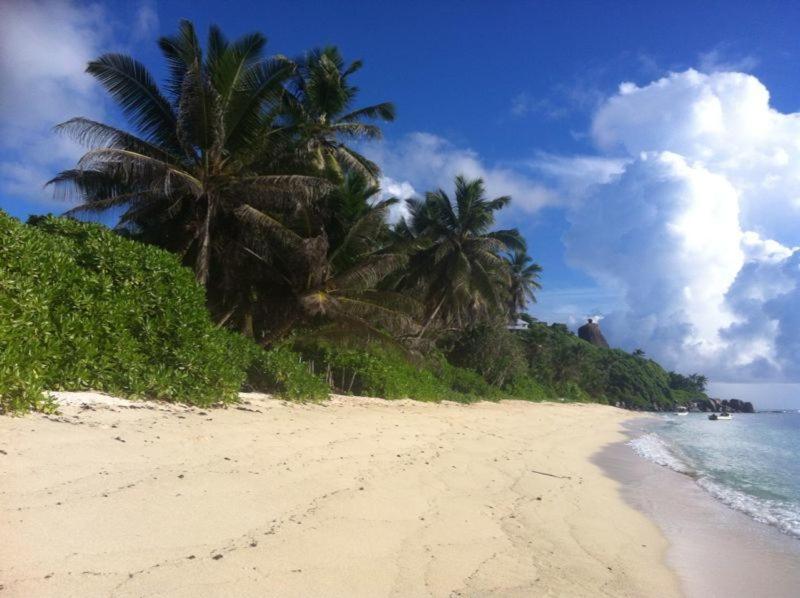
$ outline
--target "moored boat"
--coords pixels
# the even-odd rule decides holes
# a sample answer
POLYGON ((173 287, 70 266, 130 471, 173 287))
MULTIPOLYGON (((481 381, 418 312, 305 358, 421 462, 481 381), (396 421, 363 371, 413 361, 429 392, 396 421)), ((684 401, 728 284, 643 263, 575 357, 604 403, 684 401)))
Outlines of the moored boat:
POLYGON ((724 420, 729 420, 733 419, 731 414, 726 412, 723 412, 718 414, 716 413, 712 413, 709 417, 708 419, 713 421, 724 420))

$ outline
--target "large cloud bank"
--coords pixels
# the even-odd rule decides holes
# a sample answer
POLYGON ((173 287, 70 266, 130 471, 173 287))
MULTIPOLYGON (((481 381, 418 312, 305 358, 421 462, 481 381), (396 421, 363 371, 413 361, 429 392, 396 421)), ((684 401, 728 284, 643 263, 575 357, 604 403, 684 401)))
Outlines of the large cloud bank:
MULTIPOLYGON (((800 381, 800 239, 800 114, 783 114, 769 107, 769 91, 754 76, 730 72, 704 74, 690 70, 672 74, 643 87, 626 83, 598 109, 593 120, 592 136, 604 155, 617 157, 624 165, 619 174, 588 188, 569 214, 571 229, 565 240, 568 259, 601 282, 621 289, 626 303, 603 322, 609 335, 625 348, 646 347, 651 355, 681 370, 704 371, 719 379, 734 381, 773 380, 800 381)), ((580 163, 575 160, 573 173, 564 179, 580 177, 580 163)))

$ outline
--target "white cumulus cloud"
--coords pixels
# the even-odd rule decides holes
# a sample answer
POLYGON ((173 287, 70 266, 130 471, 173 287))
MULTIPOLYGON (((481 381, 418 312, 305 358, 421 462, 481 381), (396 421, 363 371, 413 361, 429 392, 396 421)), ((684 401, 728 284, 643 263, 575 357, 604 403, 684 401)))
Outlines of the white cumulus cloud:
POLYGON ((800 227, 796 226, 800 213, 800 113, 783 114, 769 106, 769 91, 755 76, 734 72, 716 72, 709 75, 690 70, 670 75, 643 87, 623 83, 619 92, 604 103, 595 115, 592 132, 597 144, 606 151, 617 151, 632 156, 649 151, 671 151, 727 177, 739 192, 742 227, 790 244, 800 244, 800 227))
POLYGON ((423 193, 440 188, 450 192, 456 175, 461 174, 471 178, 483 178, 489 193, 493 196, 510 195, 516 208, 528 213, 533 213, 545 206, 558 204, 560 198, 547 186, 511 167, 487 165, 475 151, 457 146, 438 136, 423 132, 415 132, 395 142, 385 142, 365 148, 365 152, 380 165, 388 180, 397 185, 406 185, 423 193))
MULTIPOLYGON (((417 133, 369 150, 395 186, 404 181, 415 189, 450 188, 455 173, 484 178, 491 195, 508 194, 514 197, 512 212, 505 217, 517 222, 546 206, 563 207, 570 225, 564 239, 567 262, 594 277, 600 290, 615 298, 615 306, 605 312, 604 327, 611 342, 626 349, 641 347, 668 366, 683 371, 703 371, 719 381, 800 380, 800 296, 800 114, 783 114, 770 106, 769 91, 754 75, 718 70, 707 74, 692 69, 663 77, 644 86, 625 82, 595 110, 590 133, 599 151, 595 155, 563 156, 544 154, 506 167, 486 164, 474 151, 459 147, 435 135, 417 133)), ((576 307, 575 317, 590 308, 588 302, 576 307)))
POLYGON ((389 212, 388 219, 391 223, 395 223, 408 214, 408 212, 405 200, 419 196, 419 194, 408 181, 396 181, 390 177, 386 176, 382 176, 379 181, 380 189, 377 199, 378 201, 393 198, 399 200, 396 204, 391 207, 389 212))
POLYGON ((73 2, 54 0, 10 0, 0 4, 0 138, 0 191, 17 196, 25 196, 40 200, 47 196, 41 186, 58 171, 76 160, 83 151, 75 144, 52 133, 52 126, 73 116, 80 115, 98 118, 104 115, 102 97, 90 76, 84 73, 88 61, 96 57, 109 31, 101 8, 96 5, 79 5, 73 2))
POLYGON ((769 105, 769 90, 754 76, 736 72, 703 73, 689 70, 669 75, 642 87, 627 82, 595 112, 591 133, 603 157, 617 159, 620 169, 596 176, 593 185, 584 179, 592 174, 581 157, 572 160, 576 175, 563 168, 562 185, 577 185, 583 192, 568 214, 572 226, 565 240, 569 260, 605 284, 621 289, 624 303, 606 318, 605 326, 612 340, 628 348, 642 346, 669 366, 691 371, 705 371, 720 380, 739 381, 761 379, 800 380, 800 313, 800 201, 800 114, 782 114, 769 105))

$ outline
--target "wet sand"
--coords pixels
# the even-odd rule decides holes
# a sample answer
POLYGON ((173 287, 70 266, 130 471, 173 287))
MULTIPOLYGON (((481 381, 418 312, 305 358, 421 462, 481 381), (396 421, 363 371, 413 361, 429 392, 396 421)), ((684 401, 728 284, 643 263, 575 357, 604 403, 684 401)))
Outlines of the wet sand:
MULTIPOLYGON (((714 499, 689 477, 641 458, 623 443, 609 445, 596 458, 596 462, 610 475, 620 482, 624 499, 656 522, 670 542, 667 558, 668 564, 679 576, 683 593, 690 598, 796 598, 800 593, 800 542, 768 525, 760 523, 714 499)), ((625 424, 630 438, 641 435, 642 421, 625 424)))

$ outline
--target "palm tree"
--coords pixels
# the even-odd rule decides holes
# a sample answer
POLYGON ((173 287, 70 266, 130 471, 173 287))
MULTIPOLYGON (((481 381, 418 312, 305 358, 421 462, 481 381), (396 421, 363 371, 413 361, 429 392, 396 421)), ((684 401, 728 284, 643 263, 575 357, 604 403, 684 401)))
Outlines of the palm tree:
POLYGON ((364 121, 373 120, 393 121, 395 117, 395 106, 388 102, 356 109, 352 105, 359 89, 348 82, 350 76, 362 67, 362 62, 358 60, 346 66, 338 48, 331 46, 320 49, 315 49, 298 62, 298 68, 289 85, 290 93, 285 96, 282 117, 287 127, 297 139, 299 157, 303 163, 312 165, 312 174, 323 175, 336 181, 342 181, 345 171, 355 171, 375 183, 380 170, 376 164, 345 144, 343 140, 363 138, 375 139, 381 137, 380 127, 364 121))
POLYGON ((365 251, 386 246, 390 240, 390 229, 386 222, 386 216, 389 208, 399 202, 395 197, 382 201, 376 200, 380 190, 380 186, 359 172, 348 172, 345 177, 328 195, 325 206, 324 225, 331 247, 339 248, 334 258, 335 266, 339 268, 350 265, 365 251), (359 244, 356 251, 352 244, 344 242, 348 238, 359 238, 359 244), (357 229, 352 228, 360 219, 361 223, 357 229), (362 219, 365 215, 370 217, 362 219))
POLYGON ((427 193, 424 200, 408 200, 410 219, 401 221, 396 230, 398 235, 423 246, 412 257, 407 274, 398 282, 398 286, 408 292, 419 293, 426 308, 425 320, 420 337, 435 320, 460 328, 482 318, 505 310, 505 298, 503 290, 510 287, 510 276, 500 253, 506 251, 524 248, 524 242, 516 229, 490 232, 497 211, 509 204, 510 196, 487 199, 482 179, 468 180, 462 175, 455 178, 455 195, 452 201, 444 190, 427 193))
POLYGON ((373 198, 380 189, 364 181, 360 175, 352 173, 329 195, 326 210, 283 222, 251 206, 244 206, 238 214, 258 232, 245 241, 246 250, 260 261, 259 267, 272 282, 268 293, 259 298, 259 309, 278 317, 272 319, 280 324, 268 334, 272 338, 278 337, 291 327, 306 324, 347 326, 351 336, 366 331, 371 334, 385 337, 387 332, 406 337, 418 329, 415 317, 419 309, 416 301, 392 290, 377 290, 379 283, 389 275, 406 265, 408 258, 385 244, 388 239, 387 212, 398 200, 392 198, 375 202, 373 198))
MULTIPOLYGON (((280 317, 281 309, 270 316, 260 306, 272 287, 280 288, 285 270, 258 267, 266 260, 286 266, 301 257, 306 271, 314 264, 322 270, 308 273, 303 288, 312 288, 328 278, 325 261, 329 249, 323 231, 327 197, 334 185, 320 176, 327 173, 296 158, 298 142, 308 143, 308 132, 279 115, 288 105, 286 87, 296 73, 316 72, 318 67, 298 66, 283 57, 264 58, 265 37, 255 32, 230 43, 216 26, 211 27, 204 52, 191 22, 181 21, 177 35, 161 38, 158 43, 169 67, 169 79, 163 91, 143 65, 127 55, 107 54, 90 63, 87 70, 103 85, 132 124, 133 133, 84 118, 73 118, 56 128, 90 147, 74 169, 62 172, 50 182, 66 197, 77 197, 81 203, 70 214, 120 210, 119 231, 178 253, 205 287, 214 318, 251 335, 271 327, 267 320, 280 317), (287 249, 285 241, 300 229, 304 245, 302 256, 278 255, 287 249), (264 227, 253 224, 253 212, 270 219, 273 235, 263 235, 264 227)), ((329 128, 315 134, 337 156, 350 155, 350 150, 334 136, 376 136, 375 127, 355 123, 372 113, 391 117, 391 105, 381 105, 323 121, 329 128)), ((324 108, 324 94, 317 86, 304 83, 299 97, 308 99, 303 106, 324 108)), ((337 105, 347 106, 356 91, 343 80, 356 69, 353 65, 339 77, 347 98, 337 105)), ((309 64, 327 64, 336 54, 329 50, 309 64)), ((288 310, 293 309, 294 299, 289 297, 288 310)), ((302 74, 303 81, 319 79, 302 74)))
POLYGON ((708 378, 704 375, 696 373, 692 373, 688 378, 690 383, 694 390, 698 392, 704 392, 708 383, 708 378))
POLYGON ((270 152, 266 139, 273 130, 268 111, 279 103, 285 82, 295 69, 291 62, 281 57, 266 59, 261 56, 267 40, 260 34, 249 34, 230 44, 217 27, 211 26, 205 57, 192 23, 181 21, 178 34, 158 41, 170 69, 170 79, 164 93, 143 65, 125 54, 107 54, 89 63, 87 71, 103 85, 131 123, 135 134, 79 116, 59 125, 57 129, 92 148, 80 159, 76 168, 61 173, 50 182, 82 200, 70 213, 105 211, 113 207, 123 208, 119 224, 132 234, 182 254, 185 262, 193 267, 198 281, 206 285, 213 273, 215 257, 228 261, 233 214, 240 205, 272 202, 282 194, 311 193, 322 184, 312 177, 275 175, 258 168, 270 152))
POLYGON ((543 268, 538 264, 522 249, 518 248, 504 256, 508 267, 510 280, 509 293, 509 318, 512 324, 518 320, 519 316, 525 309, 529 302, 536 303, 535 291, 542 288, 538 278, 543 268))
POLYGON ((205 57, 192 24, 182 20, 177 35, 158 40, 171 72, 165 94, 144 66, 129 56, 108 53, 89 63, 87 71, 103 85, 131 123, 135 134, 79 116, 57 126, 58 130, 91 147, 72 170, 64 171, 50 182, 68 193, 76 194, 82 203, 69 212, 97 212, 120 206, 124 209, 119 223, 133 233, 182 254, 194 268, 198 281, 206 285, 212 272, 215 257, 225 258, 228 232, 223 230, 232 221, 230 217, 238 204, 271 202, 282 193, 308 193, 321 183, 306 176, 278 176, 261 172, 253 166, 268 152, 264 138, 272 131, 267 111, 279 103, 285 83, 294 70, 292 63, 281 57, 266 59, 261 55, 267 40, 260 34, 249 34, 230 44, 217 27, 211 27, 205 57))

